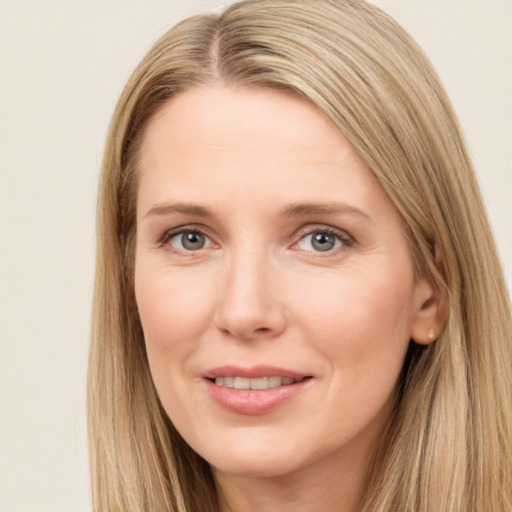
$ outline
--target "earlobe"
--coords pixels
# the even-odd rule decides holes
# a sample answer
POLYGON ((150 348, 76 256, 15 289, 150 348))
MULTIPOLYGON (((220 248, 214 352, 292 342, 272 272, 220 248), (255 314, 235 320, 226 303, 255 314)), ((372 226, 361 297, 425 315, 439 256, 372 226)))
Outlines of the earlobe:
POLYGON ((422 278, 416 283, 416 287, 414 300, 415 304, 411 326, 411 339, 418 344, 423 345, 428 345, 434 342, 440 335, 446 320, 446 301, 443 294, 439 288, 426 278, 422 278))

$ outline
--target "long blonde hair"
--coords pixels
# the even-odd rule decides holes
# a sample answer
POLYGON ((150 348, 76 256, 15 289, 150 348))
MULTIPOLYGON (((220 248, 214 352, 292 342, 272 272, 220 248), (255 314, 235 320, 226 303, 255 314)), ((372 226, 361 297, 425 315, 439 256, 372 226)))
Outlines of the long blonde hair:
POLYGON ((191 17, 167 32, 142 60, 125 87, 114 113, 105 149, 99 193, 97 265, 89 375, 89 428, 94 511, 137 511, 212 512, 218 509, 214 482, 208 464, 184 443, 161 407, 150 374, 133 291, 133 275, 138 152, 145 126, 162 104, 181 91, 210 82, 268 87, 296 94, 327 114, 375 175, 401 215, 418 271, 430 277, 447 303, 446 327, 438 339, 424 350, 411 348, 392 425, 382 449, 376 455, 360 511, 441 512, 491 512, 512 511, 512 329, 509 299, 475 176, 452 108, 432 67, 413 40, 389 16, 361 0, 249 0, 234 5, 221 15, 191 17))

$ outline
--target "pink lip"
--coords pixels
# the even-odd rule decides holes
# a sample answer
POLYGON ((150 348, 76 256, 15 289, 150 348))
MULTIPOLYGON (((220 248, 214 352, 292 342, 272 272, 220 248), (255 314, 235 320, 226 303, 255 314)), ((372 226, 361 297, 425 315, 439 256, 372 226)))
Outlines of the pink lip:
POLYGON ((247 368, 243 368, 231 366, 225 366, 210 370, 204 376, 204 381, 213 400, 225 409, 238 414, 251 415, 259 415, 267 413, 280 406, 289 400, 296 397, 306 389, 312 382, 313 378, 305 378, 307 375, 280 368, 268 366, 258 366, 247 368), (240 390, 216 385, 211 379, 226 377, 234 377, 257 378, 274 376, 298 379, 304 379, 297 383, 264 390, 240 390))
POLYGON ((268 377, 273 376, 291 378, 298 380, 308 376, 307 374, 303 374, 290 370, 272 366, 260 365, 249 367, 241 367, 229 365, 219 367, 209 370, 203 376, 208 379, 214 379, 217 377, 234 377, 257 378, 268 377))

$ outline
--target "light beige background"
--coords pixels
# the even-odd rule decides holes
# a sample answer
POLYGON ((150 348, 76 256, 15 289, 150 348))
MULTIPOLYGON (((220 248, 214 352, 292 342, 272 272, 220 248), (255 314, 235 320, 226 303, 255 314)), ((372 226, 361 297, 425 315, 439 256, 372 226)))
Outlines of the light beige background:
MULTIPOLYGON (((64 512, 89 510, 85 415, 85 380, 93 274, 95 194, 104 138, 113 106, 129 73, 157 36, 184 16, 223 4, 216 0, 109 0, 68 1, 48 0, 0 0, 0 245, 1 249, 0 313, 0 511, 5 512, 64 512)), ((476 164, 508 278, 512 283, 512 209, 510 197, 512 190, 512 0, 374 0, 377 4, 397 18, 420 42, 438 70, 456 107, 476 164)))

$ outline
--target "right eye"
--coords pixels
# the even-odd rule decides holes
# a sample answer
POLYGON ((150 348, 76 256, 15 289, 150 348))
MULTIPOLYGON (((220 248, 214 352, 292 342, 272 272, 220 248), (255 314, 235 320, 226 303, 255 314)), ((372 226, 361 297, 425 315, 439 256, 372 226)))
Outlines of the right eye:
POLYGON ((179 232, 167 235, 163 242, 169 244, 175 249, 181 252, 185 252, 196 251, 207 248, 211 245, 211 241, 203 232, 196 230, 187 229, 179 232))

